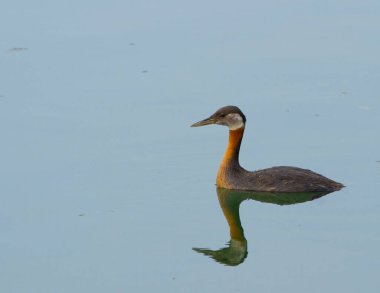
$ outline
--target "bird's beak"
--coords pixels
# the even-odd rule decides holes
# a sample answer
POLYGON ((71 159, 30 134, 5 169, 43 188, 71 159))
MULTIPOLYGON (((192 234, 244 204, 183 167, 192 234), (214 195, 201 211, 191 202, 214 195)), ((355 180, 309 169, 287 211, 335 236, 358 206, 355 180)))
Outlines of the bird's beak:
POLYGON ((212 117, 209 117, 209 118, 202 120, 191 125, 191 127, 198 127, 207 125, 214 124, 216 123, 216 119, 212 117))

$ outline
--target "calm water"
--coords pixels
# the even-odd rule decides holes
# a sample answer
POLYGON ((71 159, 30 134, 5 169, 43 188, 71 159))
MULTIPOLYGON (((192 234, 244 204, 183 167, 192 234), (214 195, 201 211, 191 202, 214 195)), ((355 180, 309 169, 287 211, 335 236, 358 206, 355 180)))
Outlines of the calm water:
POLYGON ((38 0, 1 3, 0 27, 0 130, 1 134, 0 287, 1 292, 356 292, 378 292, 379 252, 380 126, 380 41, 378 37, 380 5, 378 1, 268 1, 264 4, 258 1, 194 1, 186 3, 175 1, 69 1, 57 3, 38 0), (240 205, 240 223, 236 219, 236 204, 229 219, 234 221, 240 242, 231 241, 229 224, 214 185, 216 172, 227 141, 227 129, 214 126, 192 129, 189 125, 211 114, 218 108, 230 104, 238 105, 248 118, 241 154, 241 165, 252 170, 278 165, 291 165, 308 168, 345 184, 347 188, 317 199, 289 206, 245 199, 240 205), (225 265, 206 255, 221 248, 230 249, 235 266, 225 265))

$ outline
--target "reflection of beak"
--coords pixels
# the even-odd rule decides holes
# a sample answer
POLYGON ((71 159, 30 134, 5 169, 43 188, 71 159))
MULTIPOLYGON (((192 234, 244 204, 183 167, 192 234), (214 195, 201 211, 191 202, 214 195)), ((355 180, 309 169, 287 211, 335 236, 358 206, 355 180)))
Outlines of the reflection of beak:
POLYGON ((217 123, 216 122, 216 120, 214 118, 210 117, 209 118, 202 120, 191 125, 191 127, 197 127, 213 124, 217 123))

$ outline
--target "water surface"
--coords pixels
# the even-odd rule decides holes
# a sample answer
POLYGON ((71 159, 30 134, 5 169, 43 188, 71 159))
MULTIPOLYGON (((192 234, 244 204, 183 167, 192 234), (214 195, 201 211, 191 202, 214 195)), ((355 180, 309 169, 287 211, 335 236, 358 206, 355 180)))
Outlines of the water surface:
POLYGON ((39 1, 3 2, 0 23, 0 128, 1 135, 0 286, 1 292, 265 292, 377 292, 380 238, 379 234, 380 142, 379 52, 380 42, 378 35, 380 5, 375 1, 329 1, 322 3, 315 1, 237 1, 193 1, 186 4, 173 1, 90 1, 57 3, 39 1), (231 237, 215 191, 215 176, 227 139, 227 130, 221 127, 189 128, 191 124, 211 114, 218 108, 229 104, 240 106, 248 120, 241 152, 241 165, 250 170, 280 165, 291 165, 311 169, 346 185, 343 190, 303 204, 278 205, 249 200, 240 206, 240 218, 247 243, 247 256, 238 266, 226 266, 195 252, 192 248, 220 249, 231 237))

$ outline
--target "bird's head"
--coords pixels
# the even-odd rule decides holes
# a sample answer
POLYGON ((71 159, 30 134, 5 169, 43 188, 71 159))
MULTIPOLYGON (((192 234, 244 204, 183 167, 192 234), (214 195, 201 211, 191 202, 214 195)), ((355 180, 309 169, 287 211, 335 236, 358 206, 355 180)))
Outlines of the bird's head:
POLYGON ((197 127, 211 124, 215 124, 227 126, 230 130, 234 130, 246 127, 245 126, 246 120, 245 116, 239 108, 235 106, 226 106, 219 109, 213 114, 209 117, 205 119, 191 125, 191 127, 197 127))

